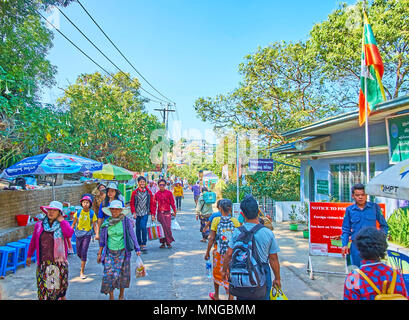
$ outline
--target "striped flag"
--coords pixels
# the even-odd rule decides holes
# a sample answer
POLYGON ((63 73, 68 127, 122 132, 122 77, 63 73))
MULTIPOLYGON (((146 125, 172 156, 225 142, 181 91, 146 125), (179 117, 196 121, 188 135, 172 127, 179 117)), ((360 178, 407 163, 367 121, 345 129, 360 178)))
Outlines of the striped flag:
POLYGON ((364 25, 362 47, 361 74, 361 87, 359 97, 359 123, 361 127, 366 122, 365 105, 365 99, 367 103, 367 116, 369 117, 370 112, 374 109, 377 104, 385 100, 384 88, 382 84, 382 79, 384 72, 384 67, 374 35, 365 12, 364 13, 364 25), (365 91, 366 93, 366 100, 365 97, 365 91))

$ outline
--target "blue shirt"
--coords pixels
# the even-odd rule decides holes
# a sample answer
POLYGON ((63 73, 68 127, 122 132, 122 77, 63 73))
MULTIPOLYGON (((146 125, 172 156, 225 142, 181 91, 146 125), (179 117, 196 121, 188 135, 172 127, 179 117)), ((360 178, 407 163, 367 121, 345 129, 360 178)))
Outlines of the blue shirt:
MULTIPOLYGON (((104 222, 108 217, 110 216, 108 216, 103 212, 102 207, 103 209, 103 204, 105 203, 105 199, 100 205, 97 217, 99 219, 104 219, 104 222)), ((124 206, 124 202, 122 200, 118 199, 117 200, 121 201, 123 206, 124 206)))
MULTIPOLYGON (((280 250, 274 235, 270 229, 264 227, 258 231, 254 236, 256 242, 256 246, 262 263, 268 263, 269 259, 269 255, 278 253, 280 250)), ((229 242, 229 247, 233 249, 236 241, 241 231, 237 227, 233 232, 232 237, 229 242)), ((249 231, 257 224, 246 222, 242 225, 249 231)))
POLYGON ((199 196, 201 192, 200 193, 200 189, 201 189, 199 185, 196 185, 192 186, 192 189, 194 196, 199 196))
POLYGON ((378 204, 370 202, 367 202, 364 209, 360 209, 356 204, 347 207, 343 221, 342 230, 342 234, 341 238, 342 242, 342 246, 347 246, 350 238, 354 240, 358 232, 362 229, 368 227, 377 227, 376 222, 378 221, 380 225, 382 231, 387 235, 388 231, 388 226, 386 221, 384 217, 378 204))

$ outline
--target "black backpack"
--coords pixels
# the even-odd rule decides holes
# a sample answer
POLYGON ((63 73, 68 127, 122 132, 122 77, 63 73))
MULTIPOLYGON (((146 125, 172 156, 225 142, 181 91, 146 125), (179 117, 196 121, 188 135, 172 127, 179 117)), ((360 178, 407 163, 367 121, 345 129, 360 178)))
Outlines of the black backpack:
POLYGON ((265 297, 267 293, 267 278, 266 273, 261 263, 255 241, 254 237, 255 233, 265 226, 258 224, 249 231, 243 226, 239 227, 240 233, 234 246, 232 257, 230 264, 229 289, 229 293, 235 296, 246 299, 246 298, 257 299, 265 297))

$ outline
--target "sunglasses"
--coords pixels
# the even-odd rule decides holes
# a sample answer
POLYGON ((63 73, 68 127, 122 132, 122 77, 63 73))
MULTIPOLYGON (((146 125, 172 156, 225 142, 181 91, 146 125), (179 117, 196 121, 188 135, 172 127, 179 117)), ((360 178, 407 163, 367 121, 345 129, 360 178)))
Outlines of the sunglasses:
POLYGON ((165 184, 159 184, 159 186, 165 186, 165 184))

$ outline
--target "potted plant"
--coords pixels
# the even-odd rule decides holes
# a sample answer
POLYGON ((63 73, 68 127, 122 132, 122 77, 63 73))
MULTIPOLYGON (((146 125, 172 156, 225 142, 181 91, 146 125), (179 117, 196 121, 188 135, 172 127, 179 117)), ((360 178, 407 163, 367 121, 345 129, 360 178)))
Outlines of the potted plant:
POLYGON ((299 216, 301 219, 301 224, 305 225, 304 226, 303 233, 303 237, 306 239, 310 238, 309 237, 309 207, 307 202, 304 202, 299 209, 299 213, 298 211, 299 216))
POLYGON ((291 205, 291 210, 289 214, 290 224, 289 228, 290 228, 291 231, 296 231, 298 230, 297 215, 297 206, 295 205, 291 205))

